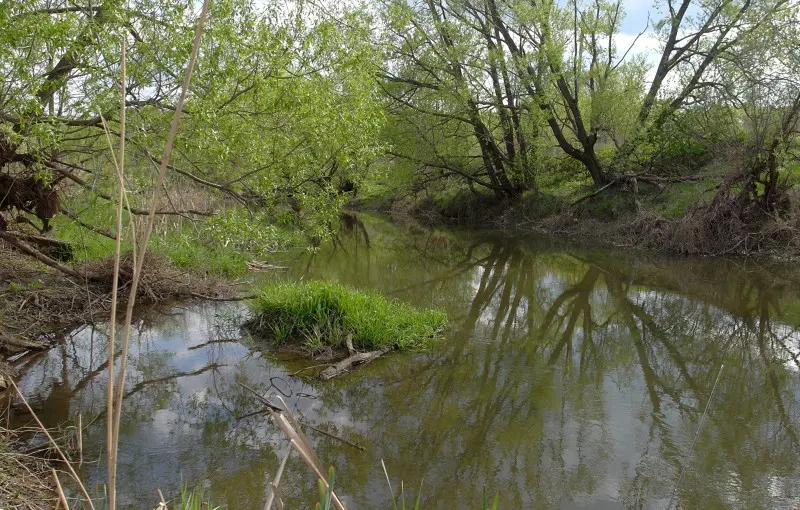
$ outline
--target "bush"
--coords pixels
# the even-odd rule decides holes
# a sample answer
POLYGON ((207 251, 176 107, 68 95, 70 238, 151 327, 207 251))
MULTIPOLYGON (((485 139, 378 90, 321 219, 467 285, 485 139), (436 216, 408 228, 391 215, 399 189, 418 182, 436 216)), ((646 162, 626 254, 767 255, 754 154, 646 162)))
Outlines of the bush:
POLYGON ((367 349, 392 348, 402 350, 424 348, 446 328, 447 318, 443 312, 435 310, 420 311, 399 301, 386 298, 374 292, 357 291, 336 283, 320 282, 298 282, 269 285, 252 303, 254 316, 245 326, 247 330, 260 337, 266 338, 276 345, 295 342, 312 351, 345 346, 347 337, 351 337, 355 348, 367 349))

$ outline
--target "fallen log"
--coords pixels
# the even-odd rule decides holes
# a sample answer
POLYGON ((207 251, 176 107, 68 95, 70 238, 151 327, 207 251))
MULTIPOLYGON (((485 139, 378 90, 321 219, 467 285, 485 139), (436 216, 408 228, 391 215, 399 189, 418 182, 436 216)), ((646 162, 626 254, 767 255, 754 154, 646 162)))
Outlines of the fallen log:
POLYGON ((5 333, 0 330, 0 352, 11 354, 16 354, 28 351, 36 351, 48 349, 51 345, 43 341, 31 340, 15 335, 5 333))
POLYGON ((338 362, 322 371, 320 374, 320 378, 326 381, 341 375, 352 370, 354 367, 368 363, 389 352, 391 349, 386 348, 381 350, 354 354, 343 360, 338 362))
POLYGON ((70 262, 73 258, 73 249, 70 243, 44 236, 21 233, 14 233, 8 232, 7 235, 12 235, 21 241, 38 247, 38 250, 49 257, 62 262, 70 262))
POLYGON ((72 268, 65 265, 41 252, 32 247, 28 244, 11 233, 0 231, 0 239, 25 254, 32 257, 40 262, 69 276, 79 279, 84 278, 79 273, 72 268))

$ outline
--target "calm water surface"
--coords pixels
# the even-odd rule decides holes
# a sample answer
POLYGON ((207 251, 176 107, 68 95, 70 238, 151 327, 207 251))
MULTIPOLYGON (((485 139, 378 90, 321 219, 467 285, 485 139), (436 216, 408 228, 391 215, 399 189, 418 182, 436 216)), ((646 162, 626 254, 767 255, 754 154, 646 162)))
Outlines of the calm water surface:
MULTIPOLYGON (((423 508, 479 508, 483 487, 500 494, 501 508, 667 508, 682 466, 687 469, 675 497, 681 508, 800 508, 800 406, 800 284, 779 268, 715 260, 673 260, 562 246, 551 241, 497 232, 406 230, 373 218, 346 219, 337 238, 317 251, 270 256, 270 261, 291 267, 280 277, 336 280, 361 288, 373 288, 409 303, 446 309, 453 326, 445 339, 428 353, 389 356, 329 384, 306 378, 306 363, 278 358, 242 339, 238 326, 248 314, 244 304, 188 303, 145 313, 136 328, 121 431, 120 498, 129 508, 152 508, 157 488, 174 496, 183 481, 206 487, 216 501, 234 509, 259 509, 286 443, 236 383, 239 379, 263 392, 283 395, 303 420, 366 446, 366 453, 309 432, 324 463, 336 466, 338 491, 351 508, 390 508, 389 492, 379 461, 384 458, 396 489, 402 479, 410 502, 422 483, 423 508), (689 450, 708 398, 711 407, 693 452, 689 450)), ((23 388, 48 426, 73 424, 80 413, 85 427, 83 472, 94 488, 104 481, 105 328, 100 326, 75 330, 67 343, 38 358, 20 361, 23 388)), ((296 460, 290 463, 282 489, 288 508, 313 508, 314 480, 296 460)))

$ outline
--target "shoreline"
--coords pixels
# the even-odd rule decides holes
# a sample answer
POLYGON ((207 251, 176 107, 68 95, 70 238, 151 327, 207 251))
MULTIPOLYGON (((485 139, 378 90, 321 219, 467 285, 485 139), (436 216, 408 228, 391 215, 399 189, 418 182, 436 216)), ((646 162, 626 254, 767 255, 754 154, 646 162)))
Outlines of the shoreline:
POLYGON ((587 208, 566 208, 561 203, 545 214, 527 214, 530 207, 529 199, 523 197, 511 202, 483 202, 479 200, 459 204, 454 208, 437 206, 432 201, 398 202, 377 205, 353 202, 346 211, 357 214, 377 214, 401 225, 416 224, 426 227, 448 227, 482 229, 498 229, 525 234, 541 235, 583 246, 630 250, 636 252, 670 257, 744 259, 766 262, 791 262, 800 260, 800 230, 792 224, 793 218, 775 221, 771 218, 760 224, 741 224, 742 230, 737 234, 731 233, 722 247, 712 248, 720 234, 714 231, 718 218, 707 215, 701 206, 675 218, 666 218, 646 212, 624 214, 611 218, 600 218, 587 208))

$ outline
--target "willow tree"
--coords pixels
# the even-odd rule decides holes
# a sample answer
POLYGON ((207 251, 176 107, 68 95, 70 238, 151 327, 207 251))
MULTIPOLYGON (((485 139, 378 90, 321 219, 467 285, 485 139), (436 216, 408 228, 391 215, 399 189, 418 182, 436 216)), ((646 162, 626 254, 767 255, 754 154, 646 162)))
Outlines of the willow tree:
MULTIPOLYGON (((630 170, 637 170, 635 154, 677 113, 690 107, 702 90, 723 86, 708 73, 716 61, 735 59, 738 45, 746 38, 760 32, 781 12, 793 8, 787 0, 727 0, 666 2, 652 28, 644 25, 640 38, 647 32, 661 42, 661 53, 656 66, 649 70, 644 58, 634 58, 630 47, 618 47, 620 28, 625 15, 621 1, 592 0, 571 2, 502 0, 432 0, 417 4, 390 3, 394 18, 403 21, 392 30, 397 40, 396 61, 389 69, 403 71, 389 76, 391 82, 405 84, 405 106, 414 107, 408 96, 441 99, 425 107, 427 115, 450 115, 451 119, 472 126, 480 150, 482 170, 487 177, 497 176, 501 185, 504 165, 513 161, 520 148, 506 143, 516 139, 515 125, 524 125, 527 116, 547 125, 546 142, 580 163, 596 185, 602 185, 630 170), (599 158, 597 148, 606 143, 616 154, 611 161, 599 158), (459 105, 458 119, 437 107, 459 105), (512 85, 510 92, 504 90, 505 76, 512 85)), ((524 146, 536 146, 528 136, 524 146)), ((542 137, 545 131, 537 131, 533 136, 542 137)))
MULTIPOLYGON (((373 84, 378 55, 371 40, 371 20, 361 9, 292 2, 261 3, 244 0, 213 1, 169 179, 170 192, 161 207, 162 214, 211 215, 230 210, 231 204, 256 210, 273 209, 276 203, 289 202, 288 214, 307 218, 313 229, 323 225, 338 202, 335 193, 343 181, 358 181, 378 147, 375 136, 383 121, 373 84)), ((24 0, 0 5, 0 172, 14 178, 31 177, 42 183, 59 183, 73 217, 82 220, 69 206, 89 200, 110 201, 107 189, 114 183, 103 118, 112 138, 117 137, 121 38, 128 39, 128 84, 125 93, 129 155, 129 189, 136 214, 137 192, 150 184, 155 156, 160 153, 179 89, 181 73, 190 49, 195 3, 160 0, 107 1, 97 6, 39 0, 24 0)))
POLYGON ((447 2, 440 0, 427 0, 419 3, 390 2, 385 5, 385 68, 381 75, 384 92, 390 100, 390 111, 396 120, 392 141, 395 156, 408 160, 433 173, 429 178, 455 176, 465 181, 474 192, 477 186, 501 198, 513 197, 526 188, 534 186, 535 148, 531 141, 536 135, 536 122, 526 116, 519 82, 515 76, 508 52, 498 43, 497 34, 484 9, 475 7, 470 1, 447 2))

